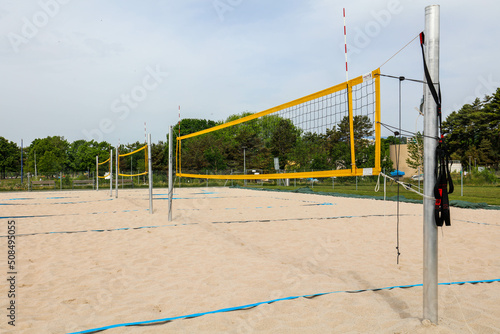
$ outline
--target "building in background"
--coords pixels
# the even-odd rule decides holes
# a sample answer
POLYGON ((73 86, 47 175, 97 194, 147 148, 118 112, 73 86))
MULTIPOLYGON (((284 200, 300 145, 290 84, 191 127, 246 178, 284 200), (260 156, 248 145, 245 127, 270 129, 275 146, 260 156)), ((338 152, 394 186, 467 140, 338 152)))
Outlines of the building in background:
MULTIPOLYGON (((407 164, 406 160, 408 157, 408 148, 407 144, 403 144, 397 145, 390 145, 390 157, 393 163, 393 170, 396 170, 396 154, 399 148, 400 152, 399 165, 399 170, 404 172, 406 177, 410 177, 419 173, 417 169, 412 168, 407 164)), ((454 172, 459 173, 461 172, 462 166, 459 160, 454 160, 449 162, 452 163, 450 168, 450 172, 454 172)), ((421 169, 420 171, 421 175, 423 172, 421 169)))

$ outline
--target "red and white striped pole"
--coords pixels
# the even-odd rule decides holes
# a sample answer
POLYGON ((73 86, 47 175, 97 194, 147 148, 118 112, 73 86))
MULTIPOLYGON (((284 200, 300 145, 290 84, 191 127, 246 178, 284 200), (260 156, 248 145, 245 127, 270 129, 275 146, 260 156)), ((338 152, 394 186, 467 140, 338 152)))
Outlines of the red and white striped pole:
POLYGON ((344 28, 344 32, 345 50, 345 57, 346 77, 346 81, 348 81, 348 64, 347 49, 347 45, 346 28, 346 21, 345 12, 345 8, 343 8, 343 12, 344 28))
POLYGON ((180 138, 181 130, 180 132, 181 120, 181 107, 179 104, 179 119, 178 124, 179 132, 179 136, 180 138))

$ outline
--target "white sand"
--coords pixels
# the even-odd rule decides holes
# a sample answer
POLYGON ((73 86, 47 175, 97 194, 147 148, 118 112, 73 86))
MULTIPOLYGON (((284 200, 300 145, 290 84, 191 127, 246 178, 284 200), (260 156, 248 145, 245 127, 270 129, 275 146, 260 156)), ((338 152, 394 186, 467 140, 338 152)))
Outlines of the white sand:
MULTIPOLYGON (((175 189, 174 220, 171 224, 167 219, 166 189, 155 189, 154 215, 148 214, 148 190, 120 190, 118 199, 109 198, 109 190, 17 193, 0 193, 0 203, 17 205, 0 205, 0 216, 38 216, 15 219, 17 230, 17 309, 15 330, 7 324, 7 281, 1 280, 0 333, 65 333, 124 323, 166 318, 210 311, 292 296, 338 291, 378 288, 422 283, 422 205, 400 203, 400 264, 396 265, 396 202, 220 188, 175 189), (145 227, 150 228, 93 232, 89 230, 145 227), (60 231, 90 231, 68 234, 45 234, 60 231)), ((439 326, 423 323, 422 287, 355 293, 335 293, 308 299, 302 298, 263 305, 247 310, 214 314, 147 327, 122 327, 106 330, 104 333, 374 333, 500 333, 500 283, 439 286, 439 326)), ((500 279, 500 211, 452 209, 452 226, 439 230, 439 282, 500 279)), ((1 263, 0 274, 7 276, 7 240, 3 236, 0 240, 1 263)), ((7 218, 2 218, 1 236, 7 235, 7 218)))

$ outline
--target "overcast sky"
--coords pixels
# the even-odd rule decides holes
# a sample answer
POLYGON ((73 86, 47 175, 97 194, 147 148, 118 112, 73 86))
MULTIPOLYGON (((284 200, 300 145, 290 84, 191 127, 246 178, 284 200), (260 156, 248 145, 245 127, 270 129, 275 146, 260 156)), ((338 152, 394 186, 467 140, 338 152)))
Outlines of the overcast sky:
MULTIPOLYGON (((318 0, 160 0, 152 1, 108 0, 0 0, 0 108, 1 112, 0 135, 19 144, 22 138, 26 146, 35 138, 58 135, 72 141, 80 139, 127 143, 144 140, 144 122, 154 141, 164 140, 169 126, 177 123, 179 104, 182 118, 224 119, 230 115, 246 111, 257 112, 345 81, 345 68, 342 8, 346 8, 350 79, 377 68, 424 29, 426 1, 407 0, 381 1, 376 0, 348 1, 318 0)), ((440 72, 445 116, 477 97, 482 98, 500 86, 499 36, 500 30, 500 2, 481 0, 473 2, 463 0, 441 1, 441 39, 440 72)), ((383 67, 381 73, 423 79, 421 52, 416 40, 383 67)), ((422 117, 417 121, 417 108, 422 95, 422 84, 403 82, 403 127, 409 131, 422 130, 422 117)), ((382 79, 382 121, 397 126, 398 80, 382 79)))

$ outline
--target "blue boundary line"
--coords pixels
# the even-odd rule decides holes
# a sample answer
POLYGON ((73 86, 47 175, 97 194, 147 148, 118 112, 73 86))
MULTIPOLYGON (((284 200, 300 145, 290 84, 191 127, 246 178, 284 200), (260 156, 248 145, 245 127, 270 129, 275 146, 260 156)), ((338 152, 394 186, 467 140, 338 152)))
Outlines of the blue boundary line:
POLYGON ((326 203, 309 204, 290 206, 266 206, 248 207, 244 207, 238 208, 234 207, 215 209, 211 208, 207 209, 198 209, 194 208, 186 209, 176 209, 179 211, 200 211, 207 210, 211 211, 220 210, 227 210, 248 209, 263 209, 280 208, 284 208, 302 206, 333 206, 338 204, 325 202, 326 203))
POLYGON ((500 226, 500 225, 496 224, 484 223, 471 221, 458 219, 454 219, 457 221, 466 222, 466 223, 475 224, 483 225, 494 226, 498 226, 496 227, 500 226))
MULTIPOLYGON (((20 206, 39 205, 52 205, 71 204, 91 203, 95 202, 110 201, 114 199, 101 199, 103 200, 89 201, 83 201, 69 202, 65 202, 45 203, 26 203, 22 204, 0 203, 0 205, 11 205, 20 206)), ((49 199, 58 199, 54 197, 55 198, 46 198, 49 199)))
MULTIPOLYGON (((0 219, 15 219, 34 218, 55 217, 73 216, 86 215, 91 215, 104 214, 113 213, 134 212, 139 212, 140 210, 135 209, 137 210, 133 210, 111 211, 98 212, 82 213, 66 214, 52 215, 32 215, 10 216, 1 216, 0 219)), ((149 211, 149 208, 144 210, 149 211)), ((4 236, 0 236, 1 237, 6 237, 4 236)), ((16 235, 20 235, 22 234, 18 234, 16 235)))
MULTIPOLYGON (((22 234, 17 234, 17 236, 32 236, 36 235, 59 234, 87 233, 90 232, 108 232, 128 230, 149 229, 166 227, 170 227, 194 225, 198 225, 198 223, 181 223, 177 224, 173 224, 153 226, 125 227, 122 228, 108 229, 82 230, 78 231, 66 231, 46 232, 22 234)), ((266 222, 279 221, 290 221, 318 220, 325 220, 348 219, 356 218, 377 217, 383 217, 384 215, 359 215, 361 216, 342 216, 328 217, 306 218, 290 218, 274 219, 231 221, 221 221, 209 222, 212 224, 237 224, 266 222)), ((41 215, 39 216, 22 216, 0 217, 0 219, 8 219, 31 218, 43 217, 64 216, 68 215, 41 215)), ((115 213, 128 212, 136 212, 140 210, 126 210, 122 211, 103 212, 87 213, 89 214, 115 213)), ((481 223, 462 220, 457 220, 467 223, 484 225, 495 226, 500 226, 496 224, 481 223)), ((416 216, 411 214, 403 214, 399 216, 416 216)), ((4 235, 0 235, 0 238, 8 237, 4 235)), ((82 215, 80 214, 69 214, 72 215, 82 215)), ((395 215, 386 215, 384 216, 393 216, 395 215)))
MULTIPOLYGON (((28 236, 52 234, 65 234, 96 232, 106 232, 150 228, 173 227, 178 226, 199 225, 199 223, 181 223, 177 224, 173 224, 152 226, 129 227, 110 229, 87 230, 73 231, 66 231, 46 232, 22 234, 16 234, 16 236, 28 236)), ((300 221, 317 219, 318 220, 327 220, 346 219, 368 217, 381 217, 384 215, 366 215, 362 216, 344 216, 328 217, 306 218, 292 218, 272 219, 258 220, 236 221, 222 221, 208 222, 212 224, 237 224, 266 222, 279 221, 300 221)), ((0 219, 30 218, 60 216, 68 216, 66 215, 49 215, 45 216, 24 216, 2 217, 0 219)), ((131 212, 140 211, 138 210, 126 210, 124 211, 102 212, 103 213, 110 213, 131 212)), ((0 238, 8 236, 5 235, 1 235, 0 238)), ((101 214, 99 213, 89 213, 92 214, 101 214)), ((70 214, 73 215, 82 215, 80 214, 70 214)))
MULTIPOLYGON (((76 332, 72 332, 67 334, 85 334, 98 332, 114 328, 133 326, 158 325, 163 324, 180 319, 189 319, 211 314, 222 313, 240 310, 246 310, 265 304, 269 304, 281 301, 292 300, 300 298, 307 298, 309 299, 320 296, 339 293, 350 293, 373 292, 385 290, 400 289, 419 287, 423 286, 423 284, 413 284, 411 285, 405 285, 368 289, 355 290, 337 291, 314 294, 293 296, 281 298, 234 307, 225 308, 212 311, 179 316, 159 319, 137 322, 124 323, 107 326, 76 332)), ((445 286, 469 284, 489 283, 500 282, 500 279, 494 279, 490 280, 467 281, 457 282, 438 283, 438 285, 445 286)))
MULTIPOLYGON (((71 234, 78 233, 101 232, 106 232, 119 231, 132 230, 147 229, 151 229, 164 227, 185 226, 198 224, 196 223, 185 223, 183 224, 175 224, 165 225, 151 226, 129 227, 109 229, 95 229, 89 230, 67 231, 45 232, 34 233, 20 234, 16 234, 16 236, 32 236, 38 235, 61 234, 71 234)), ((8 236, 0 236, 0 238, 6 237, 8 236)))

